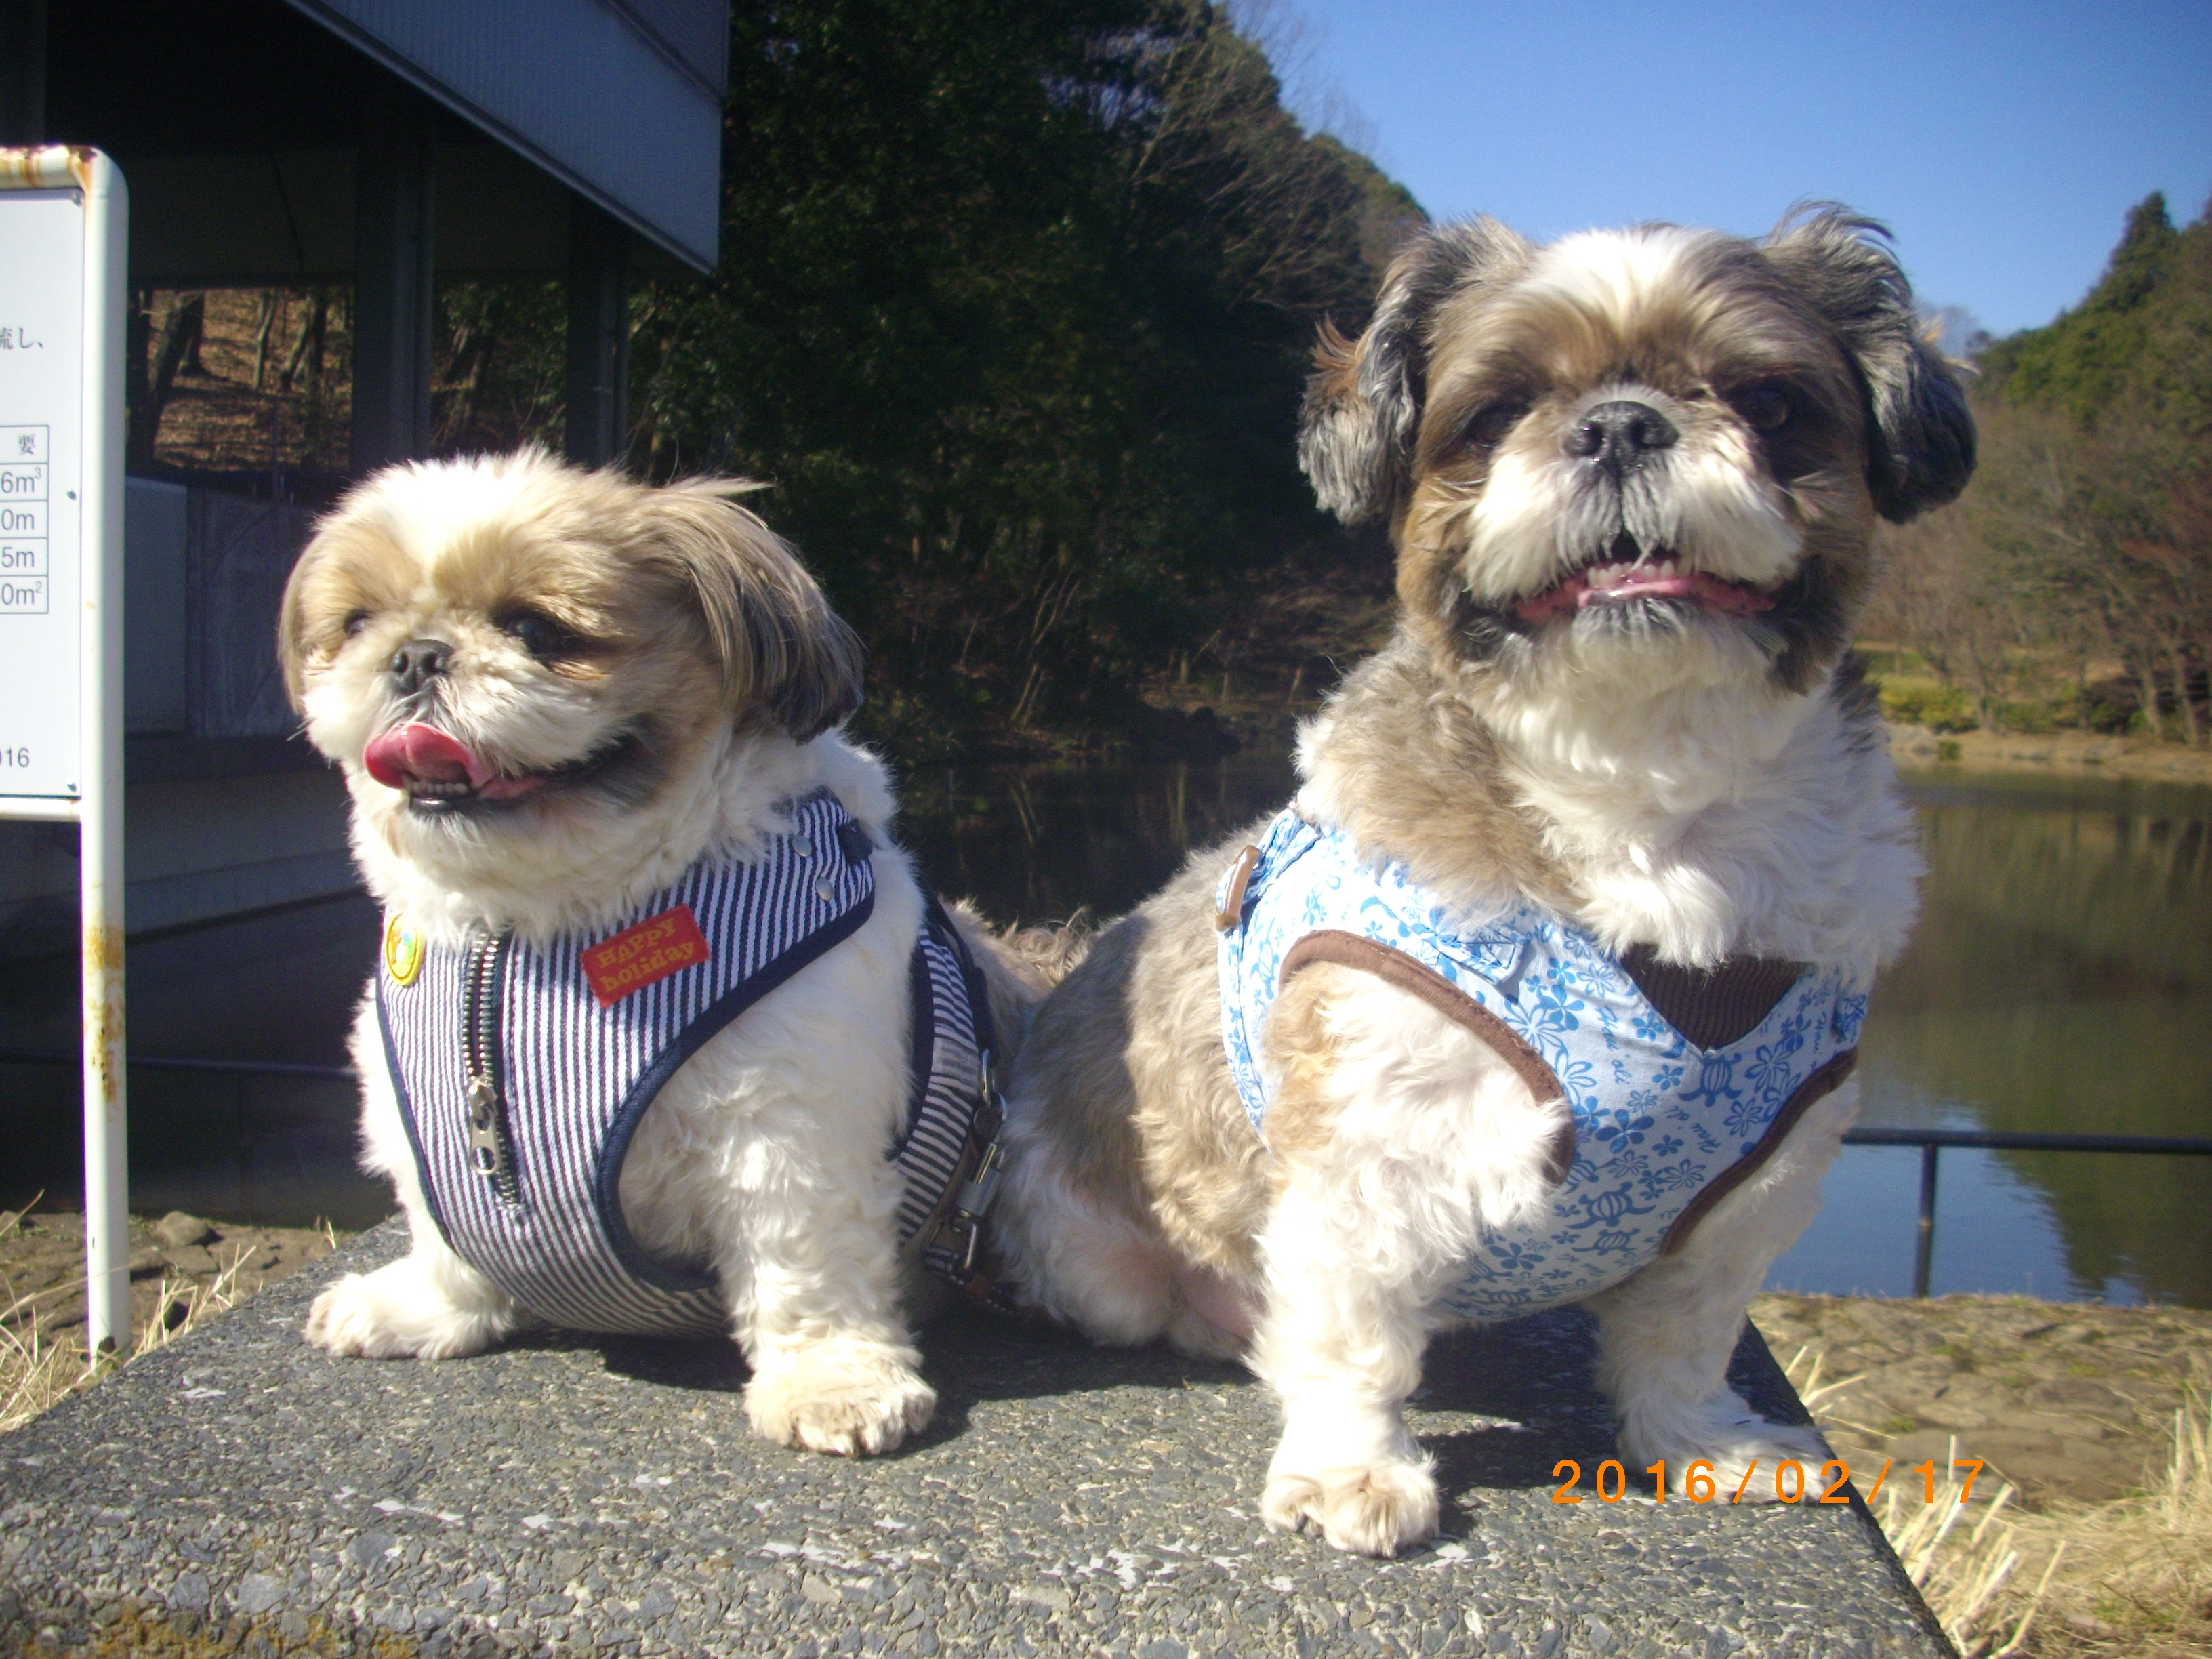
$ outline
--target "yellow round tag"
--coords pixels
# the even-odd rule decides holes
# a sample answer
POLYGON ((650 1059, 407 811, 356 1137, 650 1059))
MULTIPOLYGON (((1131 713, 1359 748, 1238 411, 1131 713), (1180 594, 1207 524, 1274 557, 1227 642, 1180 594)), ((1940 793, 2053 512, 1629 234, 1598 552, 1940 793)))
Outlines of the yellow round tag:
POLYGON ((384 963, 389 976, 400 987, 410 986, 419 975, 424 958, 424 946, 422 939, 413 930, 404 926, 397 915, 388 919, 384 938, 384 963))

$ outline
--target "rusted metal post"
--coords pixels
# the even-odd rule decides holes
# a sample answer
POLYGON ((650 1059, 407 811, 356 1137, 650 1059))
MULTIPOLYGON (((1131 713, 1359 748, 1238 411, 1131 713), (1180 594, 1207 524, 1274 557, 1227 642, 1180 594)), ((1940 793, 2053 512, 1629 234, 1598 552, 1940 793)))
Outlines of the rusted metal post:
POLYGON ((82 967, 88 1341, 90 1351, 131 1346, 125 946, 123 546, 127 188, 108 156, 84 150, 84 386, 81 483, 82 532, 80 858, 82 967))

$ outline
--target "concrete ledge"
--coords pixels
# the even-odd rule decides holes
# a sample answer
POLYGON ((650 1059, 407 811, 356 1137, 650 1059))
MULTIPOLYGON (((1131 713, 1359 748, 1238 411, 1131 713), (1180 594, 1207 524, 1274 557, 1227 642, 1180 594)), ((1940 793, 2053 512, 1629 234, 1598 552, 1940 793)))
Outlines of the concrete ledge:
MULTIPOLYGON (((960 1312, 931 1331, 926 1370, 942 1395, 937 1424, 902 1455, 855 1464, 767 1447, 746 1432, 738 1400, 744 1369, 728 1345, 547 1338, 443 1365, 332 1359, 299 1340, 299 1319, 319 1284, 398 1255, 405 1240, 395 1222, 0 1442, 0 1650, 9 1653, 704 1654, 1108 1654, 1141 1659, 1343 1654, 1587 1656, 1942 1656, 1950 1653, 1862 1506, 1553 1503, 1553 1464, 1613 1455, 1605 1409, 1588 1388, 1588 1322, 1563 1314, 1438 1342, 1414 1422, 1446 1485, 1445 1539, 1416 1555, 1378 1564, 1267 1532, 1254 1516, 1275 1425, 1266 1392, 1234 1368, 1188 1362, 1162 1349, 1120 1352, 960 1312)), ((1805 1419, 1755 1333, 1735 1356, 1736 1385, 1771 1414, 1805 1419)))

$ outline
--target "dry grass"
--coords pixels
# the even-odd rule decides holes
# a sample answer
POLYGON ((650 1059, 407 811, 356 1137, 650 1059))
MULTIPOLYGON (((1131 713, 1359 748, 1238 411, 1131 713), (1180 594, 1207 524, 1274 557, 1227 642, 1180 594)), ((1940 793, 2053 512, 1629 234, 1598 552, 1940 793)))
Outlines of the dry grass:
POLYGON ((2025 1556, 2017 1543, 2021 1527, 2033 1523, 2027 1516, 2000 1525, 2017 1491, 2008 1483, 2000 1485, 1977 1519, 1969 1507, 1966 1486, 1957 1479, 1955 1438, 1947 1476, 1936 1486, 1933 1504, 1906 1471, 1883 1486, 1875 1514, 1905 1567, 1950 1638, 1970 1659, 1978 1656, 2010 1656, 2034 1650, 2025 1646, 2066 1548, 2063 1542, 2051 1553, 2033 1589, 2021 1596, 2017 1582, 2025 1556))
MULTIPOLYGON (((1875 1516, 1941 1624, 1967 1659, 2212 1659, 2212 1402, 2194 1393, 2177 1413, 2165 1478, 2151 1489, 2105 1504, 2054 1500, 2038 1514, 2009 1509, 2015 1488, 2007 1483, 1969 1507, 1954 1466, 1929 1504, 1918 1479, 1883 1486, 1875 1516)), ((1818 1362, 1802 1349, 1787 1369, 1809 1408, 1825 1421, 1836 1421, 1826 1408, 1856 1378, 1821 1383, 1818 1362)))
MULTIPOLYGON (((37 1297, 19 1293, 14 1279, 0 1275, 0 1433, 22 1426, 72 1393, 155 1351, 206 1317, 234 1305, 241 1298, 236 1279, 254 1252, 244 1249, 210 1282, 165 1273, 158 1285, 150 1316, 137 1325, 128 1354, 106 1353, 88 1362, 80 1327, 67 1340, 45 1336, 26 1317, 37 1297)), ((6 1231, 21 1226, 20 1217, 10 1217, 6 1231)))

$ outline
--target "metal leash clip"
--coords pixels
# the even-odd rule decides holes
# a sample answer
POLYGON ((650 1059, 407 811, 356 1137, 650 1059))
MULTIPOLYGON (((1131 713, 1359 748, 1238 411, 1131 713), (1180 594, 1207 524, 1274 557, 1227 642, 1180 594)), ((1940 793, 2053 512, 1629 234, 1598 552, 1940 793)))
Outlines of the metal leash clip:
POLYGON ((954 1217, 967 1227, 960 1265, 963 1272, 972 1275, 982 1232, 982 1223, 996 1197, 1003 1173, 1004 1164, 1001 1144, 994 1139, 986 1148, 972 1177, 962 1186, 953 1202, 954 1217))
POLYGON ((978 1301, 1004 1314, 1019 1312, 1012 1297, 977 1269, 976 1263, 985 1234, 987 1218, 1002 1186, 1006 1159, 1000 1133, 1003 1121, 992 1054, 987 1049, 979 1054, 979 1101, 970 1134, 986 1140, 975 1170, 957 1189, 937 1232, 939 1241, 953 1233, 951 1243, 934 1243, 923 1253, 927 1265, 978 1301))

